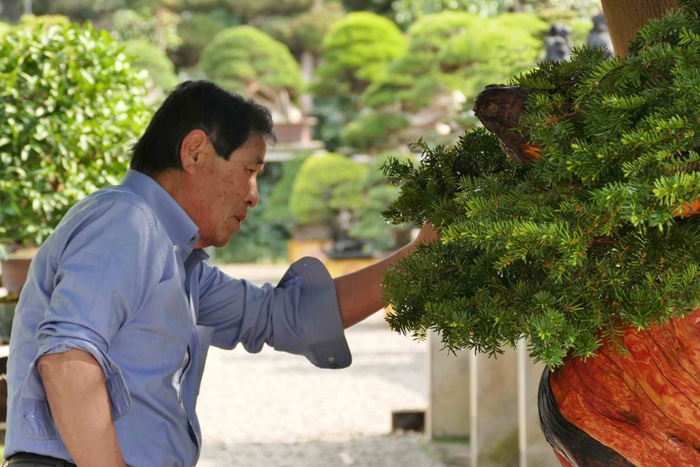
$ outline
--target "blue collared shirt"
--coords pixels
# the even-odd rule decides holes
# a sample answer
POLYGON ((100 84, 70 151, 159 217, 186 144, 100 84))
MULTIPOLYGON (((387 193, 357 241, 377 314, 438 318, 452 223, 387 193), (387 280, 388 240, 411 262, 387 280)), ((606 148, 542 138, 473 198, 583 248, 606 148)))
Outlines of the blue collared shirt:
POLYGON ((104 370, 118 440, 127 465, 142 467, 189 467, 197 462, 201 445, 201 432, 195 410, 208 347, 233 348, 240 342, 248 352, 259 352, 265 343, 281 351, 303 355, 320 368, 343 368, 352 362, 344 335, 332 279, 320 261, 305 257, 292 265, 277 287, 267 284, 261 288, 246 281, 233 279, 207 263, 207 253, 194 247, 198 239, 198 229, 184 211, 154 180, 138 172, 129 171, 121 184, 91 194, 72 209, 41 248, 33 261, 15 313, 8 366, 8 416, 5 457, 21 451, 73 460, 57 433, 36 366, 40 356, 77 349, 90 353, 104 370))

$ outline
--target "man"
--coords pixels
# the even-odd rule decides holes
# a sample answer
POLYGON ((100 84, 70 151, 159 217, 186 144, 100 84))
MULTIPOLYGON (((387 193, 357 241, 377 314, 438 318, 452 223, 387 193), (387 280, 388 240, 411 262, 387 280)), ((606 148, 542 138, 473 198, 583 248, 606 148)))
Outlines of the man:
MULTIPOLYGON (((265 343, 279 350, 303 355, 321 368, 343 368, 352 360, 342 331, 383 307, 380 288, 381 271, 411 250, 413 244, 368 268, 333 280, 319 261, 307 257, 293 264, 277 286, 258 287, 229 277, 207 264, 203 247, 225 245, 258 202, 257 178, 263 167, 267 141, 274 137, 268 110, 205 81, 183 83, 165 100, 134 149, 130 170, 119 186, 102 189, 75 205, 37 253, 16 311, 8 367, 8 421, 5 452, 10 465, 149 466, 191 466, 197 462, 202 438, 194 408, 209 345, 230 349, 240 343, 250 352, 259 352, 265 343)), ((426 225, 416 241, 434 240, 438 235, 426 225)))

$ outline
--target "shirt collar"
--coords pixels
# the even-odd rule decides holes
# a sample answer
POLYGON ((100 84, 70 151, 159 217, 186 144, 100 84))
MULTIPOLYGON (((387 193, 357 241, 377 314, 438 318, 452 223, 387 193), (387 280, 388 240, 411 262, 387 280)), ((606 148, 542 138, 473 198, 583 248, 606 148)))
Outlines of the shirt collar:
POLYGON ((198 227, 176 201, 152 178, 140 172, 133 170, 128 170, 121 183, 122 186, 126 187, 143 198, 156 214, 159 220, 164 227, 172 243, 175 250, 179 252, 183 261, 188 258, 199 238, 198 227))

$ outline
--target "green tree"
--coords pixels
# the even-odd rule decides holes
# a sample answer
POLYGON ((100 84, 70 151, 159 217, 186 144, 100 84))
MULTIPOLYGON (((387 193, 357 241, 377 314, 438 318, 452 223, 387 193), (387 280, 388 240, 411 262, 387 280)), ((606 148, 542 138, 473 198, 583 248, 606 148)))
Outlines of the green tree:
POLYGON ((363 101, 366 105, 377 108, 398 103, 403 109, 414 111, 430 104, 432 97, 444 90, 458 90, 472 99, 487 84, 506 81, 513 75, 530 69, 542 55, 544 46, 539 36, 544 34, 549 26, 531 13, 510 13, 491 18, 484 18, 470 13, 448 11, 424 16, 408 29, 409 45, 408 54, 392 63, 386 76, 372 84, 363 96, 363 101))
POLYGON ((240 26, 224 30, 215 36, 203 51, 199 66, 208 78, 231 90, 267 103, 277 104, 280 98, 279 94, 282 90, 292 96, 300 92, 302 84, 302 78, 299 66, 292 56, 287 47, 256 28, 249 26, 240 26))
POLYGON ((206 12, 216 10, 228 10, 228 0, 163 0, 163 5, 174 11, 181 12, 187 11, 191 12, 195 11, 200 12, 206 12))
POLYGON ((32 7, 34 14, 40 15, 51 14, 69 16, 71 20, 81 22, 89 20, 93 21, 98 19, 104 15, 125 7, 126 5, 124 0, 33 0, 32 7))
POLYGON ((460 0, 395 0, 392 5, 393 9, 393 17, 396 22, 403 27, 407 27, 424 16, 447 11, 462 11, 484 16, 493 16, 508 12, 531 12, 538 13, 544 10, 568 12, 572 12, 577 16, 590 16, 601 9, 599 0, 460 0))
POLYGON ((410 127, 410 122, 407 117, 400 115, 383 114, 370 109, 360 113, 358 117, 347 124, 343 129, 341 133, 341 141, 344 146, 349 146, 358 150, 368 152, 373 150, 388 149, 399 145, 399 141, 396 134, 401 130, 410 127))
POLYGON ((295 154, 291 160, 282 163, 280 178, 275 183, 270 193, 269 201, 265 206, 261 216, 266 222, 283 225, 290 232, 295 219, 289 205, 290 193, 292 193, 295 181, 304 163, 311 155, 311 153, 304 151, 295 154))
POLYGON ((176 49, 182 41, 178 34, 179 15, 163 8, 155 10, 143 8, 139 10, 123 9, 115 11, 99 23, 101 27, 110 31, 114 37, 121 41, 146 40, 159 47, 163 51, 176 49))
POLYGON ((358 11, 367 11, 386 16, 390 16, 393 10, 394 0, 342 0, 342 3, 346 10, 351 12, 358 11))
POLYGON ((125 52, 130 59, 132 68, 136 70, 145 70, 149 73, 150 89, 157 88, 162 91, 168 91, 175 87, 178 83, 178 79, 174 69, 174 65, 163 51, 154 44, 144 39, 131 40, 124 43, 125 48, 125 52))
POLYGON ((471 108, 470 102, 484 86, 492 83, 505 82, 513 75, 530 69, 543 54, 544 45, 540 37, 549 26, 532 13, 509 13, 486 18, 470 13, 458 11, 445 11, 420 17, 407 31, 409 42, 408 53, 392 62, 384 76, 371 84, 361 96, 361 104, 374 110, 363 112, 358 119, 348 124, 343 130, 343 143, 365 151, 374 151, 415 141, 416 132, 411 126, 422 129, 423 140, 434 142, 453 141, 455 137, 450 135, 451 129, 475 125, 462 108, 471 108))
POLYGON ((296 57, 300 57, 303 52, 308 51, 316 55, 320 54, 324 38, 333 24, 343 16, 343 11, 341 5, 334 3, 325 3, 294 15, 288 15, 266 16, 258 18, 251 23, 275 39, 287 45, 296 57))
POLYGON ((316 71, 320 81, 316 88, 318 93, 336 96, 360 93, 371 83, 383 77, 390 62, 406 54, 407 41, 396 25, 389 20, 376 14, 365 12, 357 12, 349 14, 334 24, 324 39, 321 63, 316 71))
POLYGON ((345 212, 351 215, 363 204, 363 199, 360 184, 366 175, 368 170, 366 165, 356 162, 345 156, 334 153, 319 155, 314 155, 305 160, 295 180, 289 200, 290 210, 298 223, 325 223, 334 229, 334 238, 341 238, 347 235, 346 229, 341 223, 339 217, 340 213, 345 212))
POLYGON ((256 18, 264 16, 293 15, 309 10, 312 6, 315 0, 259 0, 254 2, 247 0, 164 0, 164 4, 168 7, 176 11, 203 11, 224 10, 236 16, 242 23, 246 24, 256 18))
POLYGON ((181 40, 181 45, 171 54, 175 63, 178 68, 192 68, 199 62, 202 52, 209 42, 221 31, 228 28, 239 25, 240 22, 238 18, 223 10, 215 10, 207 12, 190 12, 182 15, 182 18, 177 27, 177 33, 181 40))
POLYGON ((53 25, 47 28, 40 24, 31 28, 18 28, 5 37, 0 50, 0 89, 4 97, 0 110, 0 200, 0 244, 37 244, 43 241, 71 206, 89 193, 107 185, 118 183, 128 164, 128 149, 144 129, 149 113, 143 99, 146 94, 145 83, 130 66, 120 44, 113 40, 106 31, 99 32, 91 27, 53 25))
POLYGON ((263 16, 290 16, 310 10, 315 0, 259 0, 255 1, 243 0, 228 0, 227 4, 230 11, 241 19, 243 23, 247 23, 256 18, 263 16))
POLYGON ((383 173, 383 168, 391 159, 408 163, 416 158, 409 154, 393 153, 384 153, 374 158, 365 177, 360 184, 360 189, 364 196, 364 200, 361 206, 357 211, 356 222, 349 231, 349 236, 369 241, 375 250, 384 251, 402 246, 410 241, 410 231, 413 225, 397 226, 387 222, 383 219, 382 214, 399 195, 399 188, 390 183, 388 179, 383 173))

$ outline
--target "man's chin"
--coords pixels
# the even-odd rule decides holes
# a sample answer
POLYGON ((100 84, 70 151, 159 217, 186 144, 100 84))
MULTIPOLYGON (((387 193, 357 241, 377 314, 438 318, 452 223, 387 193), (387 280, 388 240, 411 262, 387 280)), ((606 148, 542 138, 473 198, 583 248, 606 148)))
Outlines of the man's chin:
POLYGON ((221 248, 227 245, 231 240, 235 232, 234 233, 233 233, 226 239, 221 240, 213 243, 213 246, 217 248, 221 248))

